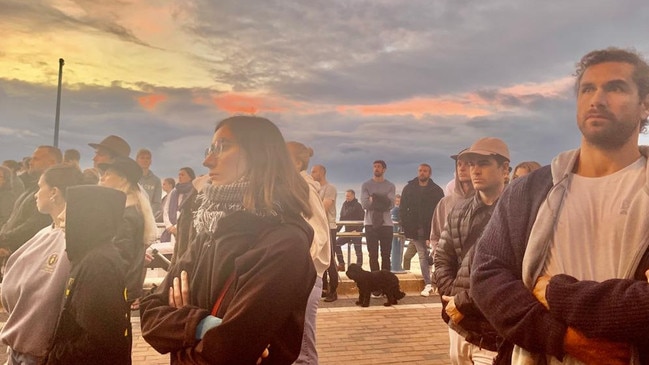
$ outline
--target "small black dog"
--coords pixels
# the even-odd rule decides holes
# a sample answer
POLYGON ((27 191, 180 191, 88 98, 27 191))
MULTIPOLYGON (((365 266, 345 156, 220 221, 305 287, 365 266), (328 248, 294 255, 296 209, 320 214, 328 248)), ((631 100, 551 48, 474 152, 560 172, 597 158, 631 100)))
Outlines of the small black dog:
POLYGON ((397 301, 405 296, 404 292, 400 291, 399 280, 395 274, 387 270, 383 270, 371 272, 366 271, 356 264, 351 264, 346 272, 347 276, 355 282, 359 290, 359 298, 356 304, 365 307, 369 307, 370 295, 373 291, 382 291, 387 297, 387 302, 383 305, 388 306, 399 303, 397 301))

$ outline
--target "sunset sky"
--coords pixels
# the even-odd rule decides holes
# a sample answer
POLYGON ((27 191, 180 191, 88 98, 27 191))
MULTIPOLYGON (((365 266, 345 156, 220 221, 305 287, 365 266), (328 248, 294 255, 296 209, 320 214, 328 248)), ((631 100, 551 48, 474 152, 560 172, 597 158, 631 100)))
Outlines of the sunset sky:
POLYGON ((329 180, 341 190, 359 187, 371 174, 371 161, 382 158, 388 165, 386 177, 400 187, 416 175, 417 165, 423 161, 433 166, 433 179, 442 186, 452 178, 453 166, 450 156, 484 135, 503 138, 509 145, 513 164, 530 159, 546 164, 560 151, 576 147, 580 136, 576 124, 572 74, 575 62, 588 51, 611 46, 632 47, 649 57, 649 8, 644 0, 574 1, 488 0, 341 0, 319 1, 270 0, 262 1, 192 1, 0 0, 0 159, 21 159, 39 145, 53 143, 59 57, 65 59, 59 147, 80 149, 83 167, 91 167, 93 151, 88 145, 114 133, 127 139, 134 151, 143 147, 153 150, 153 170, 159 177, 176 176, 179 167, 188 166, 203 174, 202 151, 208 145, 216 122, 230 115, 252 113, 269 118, 279 126, 287 140, 297 140, 315 149, 312 162, 327 166, 329 180))

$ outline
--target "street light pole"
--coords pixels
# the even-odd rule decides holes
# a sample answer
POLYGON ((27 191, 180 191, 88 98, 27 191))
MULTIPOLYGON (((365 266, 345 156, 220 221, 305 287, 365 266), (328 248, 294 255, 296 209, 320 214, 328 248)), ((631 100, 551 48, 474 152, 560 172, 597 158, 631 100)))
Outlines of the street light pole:
POLYGON ((59 61, 58 87, 57 97, 56 114, 55 118, 54 141, 54 147, 58 147, 59 131, 60 104, 61 98, 62 71, 64 63, 64 59, 60 58, 59 61))

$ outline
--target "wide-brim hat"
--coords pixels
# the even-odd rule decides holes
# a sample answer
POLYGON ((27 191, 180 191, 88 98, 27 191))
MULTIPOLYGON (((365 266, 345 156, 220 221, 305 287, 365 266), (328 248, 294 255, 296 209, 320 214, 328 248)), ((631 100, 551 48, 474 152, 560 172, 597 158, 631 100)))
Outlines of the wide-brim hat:
POLYGON ((109 163, 100 163, 97 167, 104 171, 111 169, 114 170, 126 178, 129 182, 133 184, 137 184, 143 175, 143 171, 141 167, 132 159, 128 157, 123 157, 119 156, 114 158, 113 162, 109 163))
POLYGON ((125 140, 118 136, 114 135, 110 135, 100 142, 98 143, 89 143, 88 145, 96 149, 100 147, 107 149, 111 152, 116 156, 129 157, 131 149, 129 145, 125 140))
POLYGON ((505 142, 498 138, 490 137, 485 137, 478 140, 467 149, 461 152, 457 157, 473 154, 481 155, 486 156, 500 156, 504 158, 508 161, 510 161, 510 157, 509 150, 505 142))

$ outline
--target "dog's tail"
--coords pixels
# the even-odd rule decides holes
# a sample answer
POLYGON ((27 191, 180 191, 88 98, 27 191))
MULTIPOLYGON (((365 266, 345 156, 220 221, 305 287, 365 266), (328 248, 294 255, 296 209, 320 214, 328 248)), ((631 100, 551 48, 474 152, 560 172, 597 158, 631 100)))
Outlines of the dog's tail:
POLYGON ((396 294, 396 299, 399 300, 405 297, 406 296, 405 292, 399 291, 398 292, 397 296, 396 294))

